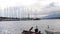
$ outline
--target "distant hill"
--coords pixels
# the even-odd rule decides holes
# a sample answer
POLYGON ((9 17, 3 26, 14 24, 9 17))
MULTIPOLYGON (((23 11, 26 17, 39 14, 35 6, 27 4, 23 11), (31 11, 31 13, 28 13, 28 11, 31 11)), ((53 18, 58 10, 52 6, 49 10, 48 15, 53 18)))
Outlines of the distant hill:
POLYGON ((48 16, 43 17, 43 19, 60 19, 60 11, 54 11, 56 12, 52 12, 47 15, 48 16))

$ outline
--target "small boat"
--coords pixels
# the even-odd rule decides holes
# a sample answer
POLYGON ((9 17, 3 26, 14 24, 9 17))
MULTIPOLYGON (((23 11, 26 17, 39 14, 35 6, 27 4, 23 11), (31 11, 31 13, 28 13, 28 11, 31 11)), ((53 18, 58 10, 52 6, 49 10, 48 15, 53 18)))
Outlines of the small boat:
POLYGON ((40 20, 40 18, 35 18, 32 20, 40 20))
POLYGON ((60 34, 60 30, 54 29, 50 29, 49 24, 47 29, 45 29, 46 34, 60 34))
POLYGON ((44 31, 48 34, 60 34, 60 31, 52 30, 48 30, 48 29, 44 31))
POLYGON ((35 32, 31 31, 33 28, 32 26, 29 30, 30 31, 23 30, 22 34, 42 34, 40 30, 39 32, 37 27, 35 30, 35 32))

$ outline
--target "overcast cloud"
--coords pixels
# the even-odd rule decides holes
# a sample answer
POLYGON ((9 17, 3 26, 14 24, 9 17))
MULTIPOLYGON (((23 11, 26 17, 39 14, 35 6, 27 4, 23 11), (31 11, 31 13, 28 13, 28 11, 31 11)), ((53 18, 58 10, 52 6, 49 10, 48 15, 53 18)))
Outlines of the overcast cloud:
POLYGON ((29 13, 30 15, 38 15, 38 16, 41 15, 41 16, 46 16, 49 13, 53 11, 60 11, 60 0, 0 0, 0 9, 2 10, 0 11, 0 16, 8 16, 9 15, 9 16, 17 16, 17 17, 21 17, 19 15, 23 15, 24 16, 24 15, 27 15, 29 13), (3 10, 6 10, 8 8, 12 7, 13 8, 17 7, 19 10, 18 11, 15 10, 15 11, 10 11, 15 9, 12 9, 8 11, 3 11, 3 10), (13 13, 12 12, 14 12, 14 15, 12 15, 13 13), (26 8, 28 8, 26 9, 26 8), (7 12, 9 12, 7 13, 7 12), (7 14, 9 14, 7 15, 7 14), (19 8, 18 7, 19 7, 19 8), (25 9, 24 8, 25 8, 25 9), (24 11, 25 10, 25 11, 24 11), (17 14, 18 13, 18 14, 17 14), (18 16, 17 15, 18 15, 18 16))

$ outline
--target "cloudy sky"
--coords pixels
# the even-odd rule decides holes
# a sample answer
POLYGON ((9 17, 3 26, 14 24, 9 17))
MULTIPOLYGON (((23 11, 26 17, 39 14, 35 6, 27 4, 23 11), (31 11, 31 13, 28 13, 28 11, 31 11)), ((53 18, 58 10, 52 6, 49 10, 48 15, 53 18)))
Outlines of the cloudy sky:
MULTIPOLYGON (((27 8, 29 9, 25 12, 26 11, 20 11, 19 10, 20 14, 24 14, 24 12, 27 13, 34 15, 38 15, 45 16, 49 13, 53 11, 60 11, 60 0, 0 0, 0 9, 1 9, 0 12, 1 14, 2 12, 1 17, 3 14, 3 16, 7 13, 5 11, 1 11, 2 10, 6 9, 4 8, 15 7, 22 7, 27 8)), ((13 12, 11 11, 8 13, 11 14, 13 12)), ((15 14, 18 14, 16 12, 15 12, 15 14)), ((16 16, 16 15, 15 15, 15 16, 16 16)))

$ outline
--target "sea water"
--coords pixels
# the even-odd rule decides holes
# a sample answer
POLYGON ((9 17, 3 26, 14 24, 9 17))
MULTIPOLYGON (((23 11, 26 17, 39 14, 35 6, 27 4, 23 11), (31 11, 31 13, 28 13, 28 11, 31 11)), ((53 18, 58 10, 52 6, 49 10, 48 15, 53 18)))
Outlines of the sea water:
POLYGON ((47 30, 48 24, 50 28, 53 29, 60 30, 60 19, 48 19, 44 20, 33 20, 21 21, 0 21, 0 34, 22 34, 20 33, 24 30, 30 31, 28 30, 32 27, 34 27, 32 31, 35 31, 33 30, 37 27, 35 26, 38 26, 38 29, 42 32, 40 33, 46 34, 45 30, 46 28, 47 30))

